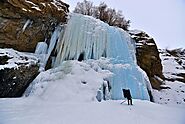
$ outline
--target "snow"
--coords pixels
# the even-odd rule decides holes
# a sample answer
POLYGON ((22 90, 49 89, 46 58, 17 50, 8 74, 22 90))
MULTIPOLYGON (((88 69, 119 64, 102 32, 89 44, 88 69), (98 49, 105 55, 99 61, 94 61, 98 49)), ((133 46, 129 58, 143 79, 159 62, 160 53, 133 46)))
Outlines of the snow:
POLYGON ((163 86, 171 88, 169 89, 162 89, 161 91, 153 90, 153 94, 155 102, 155 103, 164 104, 169 105, 167 106, 172 106, 181 107, 185 108, 185 84, 181 82, 176 81, 172 82, 168 81, 165 81, 165 85, 163 86))
POLYGON ((37 6, 34 6, 32 7, 31 8, 38 10, 36 11, 41 11, 41 9, 37 6))
POLYGON ((15 69, 22 65, 27 66, 36 65, 38 62, 38 58, 35 56, 27 53, 19 52, 15 50, 11 49, 0 49, 0 56, 7 56, 9 58, 6 64, 0 65, 0 70, 7 68, 13 68, 15 69))
POLYGON ((39 4, 41 4, 45 7, 46 7, 46 3, 39 2, 41 3, 39 4))
POLYGON ((99 103, 97 102, 78 102, 74 101, 69 103, 53 102, 52 101, 48 102, 42 99, 30 98, 22 98, 18 99, 0 99, 0 120, 1 124, 124 124, 122 123, 136 124, 184 124, 185 121, 184 116, 185 109, 169 107, 153 103, 146 101, 137 100, 133 100, 134 106, 129 106, 125 103, 121 104, 120 105, 121 101, 108 101, 99 103))
POLYGON ((185 70, 181 67, 183 66, 181 66, 176 62, 175 57, 169 56, 171 57, 165 57, 165 58, 162 63, 164 66, 168 66, 166 67, 164 67, 163 71, 165 74, 172 73, 179 73, 180 72, 185 73, 185 70))
POLYGON ((143 33, 143 31, 136 29, 132 30, 129 30, 129 33, 132 34, 136 35, 137 34, 143 33))
POLYGON ((183 65, 180 65, 177 61, 176 59, 178 58, 171 55, 164 50, 162 52, 161 50, 160 58, 162 59, 163 71, 165 77, 170 78, 178 78, 176 77, 181 78, 176 75, 176 74, 183 73, 185 73, 185 68, 184 70, 183 65))
POLYGON ((30 1, 26 0, 25 1, 25 2, 31 4, 33 6, 37 6, 37 5, 30 1))
POLYGON ((156 103, 163 104, 170 106, 185 107, 185 84, 182 82, 178 82, 180 81, 175 80, 176 78, 181 79, 183 78, 179 76, 176 75, 180 73, 185 73, 185 71, 182 66, 183 65, 178 64, 176 60, 177 57, 175 57, 171 55, 165 50, 160 50, 160 57, 162 61, 163 69, 163 73, 166 78, 170 79, 174 79, 175 81, 166 81, 168 80, 163 81, 163 85, 162 86, 167 88, 168 89, 163 89, 159 91, 155 90, 153 90, 152 95, 153 93, 154 100, 156 103))
POLYGON ((96 98, 97 92, 103 83, 104 79, 105 78, 109 77, 111 74, 108 70, 106 71, 99 70, 95 71, 96 70, 92 69, 90 65, 83 62, 73 61, 64 61, 62 65, 56 68, 54 68, 44 72, 41 72, 38 77, 34 80, 28 88, 25 93, 25 96, 30 96, 28 97, 35 96, 39 96, 43 98, 44 99, 49 100, 51 99, 56 101, 67 102, 75 99, 75 101, 97 101, 96 98))
POLYGON ((22 8, 22 10, 27 12, 28 11, 24 8, 22 8))
POLYGON ((146 44, 150 46, 155 45, 154 43, 148 43, 146 44))
POLYGON ((139 46, 143 46, 143 43, 136 43, 137 47, 139 46))

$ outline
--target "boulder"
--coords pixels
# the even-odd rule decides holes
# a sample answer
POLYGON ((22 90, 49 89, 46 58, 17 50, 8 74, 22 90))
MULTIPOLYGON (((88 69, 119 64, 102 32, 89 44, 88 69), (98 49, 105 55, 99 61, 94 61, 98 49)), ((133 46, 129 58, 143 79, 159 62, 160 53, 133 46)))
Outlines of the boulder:
POLYGON ((146 72, 148 76, 152 86, 152 88, 160 90, 161 89, 160 85, 161 85, 164 79, 164 77, 162 71, 162 67, 161 60, 159 56, 159 52, 156 44, 153 38, 152 38, 144 32, 142 31, 136 30, 132 30, 134 31, 129 31, 129 32, 131 36, 136 42, 136 56, 138 65, 146 72))
POLYGON ((67 14, 69 11, 68 9, 69 5, 59 0, 1 0, 0 3, 0 48, 13 48, 17 50, 22 51, 32 52, 34 51, 36 46, 39 41, 45 41, 45 39, 50 38, 52 32, 57 24, 66 22, 67 14))
POLYGON ((18 97, 22 96, 22 95, 31 82, 32 82, 39 73, 38 59, 35 57, 31 55, 26 55, 28 54, 21 53, 12 49, 0 49, 0 98, 11 97, 18 97))

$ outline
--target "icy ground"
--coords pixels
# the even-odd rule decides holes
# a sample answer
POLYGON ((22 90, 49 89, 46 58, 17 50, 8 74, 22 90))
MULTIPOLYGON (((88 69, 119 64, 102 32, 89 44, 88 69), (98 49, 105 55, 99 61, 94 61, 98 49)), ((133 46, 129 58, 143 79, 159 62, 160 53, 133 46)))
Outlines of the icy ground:
POLYGON ((97 90, 102 86, 103 79, 108 77, 112 75, 111 71, 105 70, 101 70, 100 66, 112 66, 109 62, 105 59, 91 62, 84 62, 72 61, 64 62, 63 66, 43 72, 35 79, 28 89, 25 94, 26 97, 10 99, 0 99, 0 124, 121 124, 125 123, 134 124, 184 124, 185 122, 184 113, 185 115, 185 107, 181 106, 177 107, 171 107, 163 105, 152 103, 148 101, 133 99, 133 106, 128 106, 126 102, 119 104, 123 101, 116 101, 110 100, 99 102, 96 99, 97 90))
POLYGON ((109 101, 98 103, 100 102, 82 102, 72 101, 68 103, 64 103, 51 101, 46 101, 42 99, 35 99, 24 98, 20 99, 6 99, 0 100, 0 124, 122 124, 126 123, 133 124, 184 124, 185 120, 184 116, 185 110, 180 108, 167 107, 167 106, 152 103, 148 101, 134 100, 134 106, 129 106, 125 103, 121 104, 120 105, 121 101, 109 101))

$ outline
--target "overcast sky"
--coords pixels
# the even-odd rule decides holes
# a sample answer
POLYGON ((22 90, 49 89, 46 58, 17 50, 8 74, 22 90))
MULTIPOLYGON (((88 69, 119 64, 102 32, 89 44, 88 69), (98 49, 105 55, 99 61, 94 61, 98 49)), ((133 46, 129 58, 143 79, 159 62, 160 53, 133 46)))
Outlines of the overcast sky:
MULTIPOLYGON (((104 1, 109 6, 116 9, 117 10, 122 10, 124 15, 127 19, 131 20, 131 25, 130 29, 139 29, 144 31, 154 38, 159 48, 169 48, 169 49, 182 47, 185 48, 185 0, 90 0, 93 1, 95 5, 97 5, 102 1, 104 1)), ((70 10, 73 10, 76 5, 76 3, 84 0, 63 0, 70 5, 70 10)))

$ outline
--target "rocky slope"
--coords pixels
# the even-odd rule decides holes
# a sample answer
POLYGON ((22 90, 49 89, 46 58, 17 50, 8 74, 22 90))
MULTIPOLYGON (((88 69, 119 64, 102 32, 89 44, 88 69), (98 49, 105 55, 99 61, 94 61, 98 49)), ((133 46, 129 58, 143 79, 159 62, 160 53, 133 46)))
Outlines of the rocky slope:
POLYGON ((163 71, 165 78, 165 80, 175 82, 173 81, 177 81, 185 83, 185 50, 180 49, 176 49, 174 50, 160 50, 160 55, 162 60, 163 68, 164 68, 163 71))
POLYGON ((22 95, 27 87, 38 74, 39 70, 38 63, 38 59, 35 57, 31 55, 28 55, 24 53, 18 52, 12 49, 0 49, 0 98, 5 97, 18 97, 22 95))
POLYGON ((131 36, 136 42, 136 52, 137 62, 140 67, 146 72, 148 76, 150 81, 153 88, 156 89, 160 90, 161 88, 162 81, 164 78, 162 71, 162 67, 161 60, 159 56, 159 54, 157 46, 153 38, 152 38, 144 32, 142 31, 136 30, 134 30, 129 32, 131 36))
POLYGON ((13 48, 20 51, 26 51, 33 52, 37 43, 40 41, 44 41, 46 39, 50 37, 51 33, 56 25, 61 22, 65 22, 68 10, 69 5, 68 5, 63 2, 59 0, 1 0, 0 3, 0 48, 13 48))
POLYGON ((162 61, 163 69, 163 73, 165 77, 165 79, 162 85, 160 86, 164 88, 163 89, 159 91, 154 90, 153 94, 154 98, 154 101, 161 104, 168 104, 173 105, 178 104, 179 106, 181 105, 185 105, 185 54, 184 50, 181 49, 169 50, 160 49, 159 51, 160 53, 160 57, 162 61))

